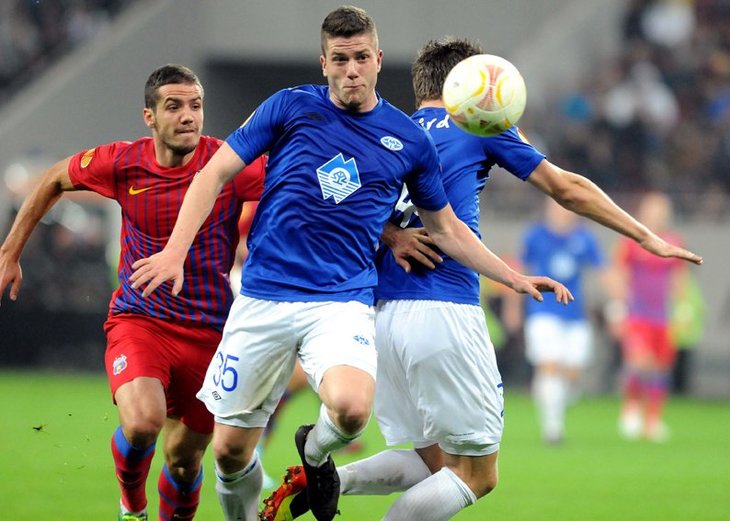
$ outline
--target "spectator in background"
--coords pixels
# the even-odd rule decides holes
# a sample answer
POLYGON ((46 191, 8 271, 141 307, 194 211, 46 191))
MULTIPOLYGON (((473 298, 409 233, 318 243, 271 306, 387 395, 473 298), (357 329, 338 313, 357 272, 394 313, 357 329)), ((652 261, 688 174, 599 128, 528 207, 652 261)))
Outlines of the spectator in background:
MULTIPOLYGON (((682 287, 687 271, 684 263, 649 255, 631 242, 622 238, 618 244, 615 261, 617 283, 612 286, 616 296, 626 309, 625 318, 615 314, 613 328, 621 340, 623 360, 623 401, 620 414, 619 427, 621 435, 628 439, 643 437, 652 441, 661 442, 669 438, 669 430, 663 420, 663 409, 669 389, 671 371, 676 357, 676 351, 671 339, 669 324, 671 296, 682 287)), ((650 192, 641 199, 637 215, 639 219, 668 242, 682 246, 682 241, 678 234, 670 229, 672 206, 669 198, 664 193, 650 192)))
POLYGON ((108 25, 111 18, 118 13, 123 6, 132 3, 136 0, 79 0, 70 2, 59 0, 0 0, 0 104, 8 98, 65 52, 89 40, 108 25))
POLYGON ((698 282, 689 270, 682 283, 671 296, 670 323, 670 337, 677 351, 677 358, 672 373, 672 392, 679 394, 683 394, 687 392, 690 386, 691 356, 694 350, 703 337, 706 311, 704 297, 698 282))
POLYGON ((580 222, 578 215, 565 209, 549 197, 546 202, 544 219, 535 223, 527 229, 524 235, 521 259, 527 272, 541 272, 563 282, 575 297, 575 306, 560 306, 551 301, 546 301, 537 306, 526 300, 524 325, 527 359, 534 367, 532 393, 538 410, 542 436, 545 442, 552 445, 562 442, 565 432, 565 415, 567 407, 578 398, 580 378, 591 357, 593 339, 592 328, 589 320, 583 286, 584 275, 587 269, 599 270, 601 281, 607 286, 609 282, 603 253, 595 234, 580 222))

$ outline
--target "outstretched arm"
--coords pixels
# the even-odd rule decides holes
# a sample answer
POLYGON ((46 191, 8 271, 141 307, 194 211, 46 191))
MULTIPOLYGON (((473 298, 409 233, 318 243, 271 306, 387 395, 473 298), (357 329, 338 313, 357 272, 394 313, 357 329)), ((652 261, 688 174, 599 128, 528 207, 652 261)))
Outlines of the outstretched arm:
POLYGON ((31 234, 41 219, 61 197, 64 191, 70 191, 75 190, 68 173, 69 157, 58 162, 41 175, 41 179, 23 203, 17 215, 8 235, 0 248, 0 300, 9 284, 10 288, 9 298, 13 301, 17 299, 22 283, 22 272, 19 261, 22 252, 31 234))
POLYGON ((565 286, 547 277, 537 276, 526 276, 510 268, 507 264, 484 245, 481 241, 454 213, 450 205, 438 211, 428 211, 419 209, 419 215, 435 244, 444 252, 466 266, 495 281, 502 283, 517 292, 529 294, 537 301, 543 301, 542 292, 554 292, 557 300, 565 304, 573 300, 573 296, 565 286))
POLYGON ((176 295, 181 291, 183 283, 183 263, 198 231, 211 211, 218 195, 226 183, 246 166, 236 153, 228 144, 224 143, 195 177, 184 198, 176 223, 169 239, 163 250, 147 258, 138 260, 131 266, 135 271, 130 277, 133 289, 146 285, 142 296, 148 296, 163 282, 173 280, 172 294, 176 295))
POLYGON ((567 209, 592 220, 634 240, 649 252, 662 257, 677 257, 699 265, 704 261, 701 257, 681 247, 666 242, 620 207, 594 183, 585 177, 562 169, 544 159, 529 176, 528 181, 567 209))

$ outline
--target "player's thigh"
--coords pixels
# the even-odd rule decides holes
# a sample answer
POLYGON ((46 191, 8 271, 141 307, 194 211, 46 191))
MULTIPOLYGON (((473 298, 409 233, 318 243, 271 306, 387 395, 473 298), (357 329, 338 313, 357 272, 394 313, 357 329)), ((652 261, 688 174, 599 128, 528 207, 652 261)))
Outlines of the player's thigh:
POLYGON ((641 319, 628 319, 625 325, 624 335, 622 341, 622 353, 625 363, 632 367, 640 369, 651 370, 654 366, 654 354, 652 345, 654 341, 654 337, 651 325, 641 319))
POLYGON ((105 323, 107 342, 105 357, 105 366, 112 395, 119 408, 123 421, 141 421, 145 418, 151 419, 156 418, 161 427, 166 411, 166 390, 170 384, 171 364, 168 356, 169 340, 160 331, 160 325, 156 320, 134 315, 124 315, 110 318, 105 323))
POLYGON ((477 306, 428 301, 412 301, 409 326, 395 348, 403 365, 408 386, 424 424, 424 435, 426 439, 437 441, 441 446, 466 455, 479 455, 496 451, 502 434, 503 397, 501 377, 498 370, 493 346, 489 337, 482 310, 477 306))
POLYGON ((546 314, 534 314, 527 318, 525 322, 525 337, 526 357, 531 364, 537 366, 548 364, 559 364, 564 355, 566 336, 565 329, 562 322, 559 318, 546 314))
POLYGON ((565 337, 565 347, 560 362, 563 367, 579 369, 586 367, 590 361, 592 356, 593 344, 593 333, 590 324, 586 321, 564 321, 565 337))
POLYGON ((216 417, 216 421, 240 427, 264 427, 282 395, 292 372, 296 358, 296 347, 301 337, 295 326, 296 318, 300 311, 298 303, 277 302, 251 298, 239 295, 235 300, 228 317, 219 346, 208 367, 202 388, 197 396, 216 417))
POLYGON ((207 435, 213 433, 213 417, 202 402, 196 398, 196 394, 201 388, 208 366, 221 338, 221 333, 209 327, 188 327, 178 329, 174 344, 173 358, 170 383, 167 390, 168 416, 179 420, 191 431, 207 435))
POLYGON ((672 341, 670 333, 669 326, 665 324, 655 324, 653 335, 654 339, 652 352, 654 356, 656 370, 667 371, 674 365, 677 355, 677 351, 672 341))
POLYGON ((355 301, 348 302, 327 302, 309 303, 303 307, 297 317, 297 329, 302 332, 301 342, 298 353, 300 363, 312 387, 318 391, 326 371, 338 366, 348 366, 364 373, 365 378, 375 379, 377 359, 375 344, 374 311, 372 307, 355 301))
POLYGON ((402 357, 402 343, 412 326, 410 320, 410 306, 402 305, 403 301, 381 301, 376 308, 376 320, 377 372, 375 398, 375 413, 381 432, 389 446, 412 442, 418 449, 432 446, 434 442, 425 439, 423 419, 412 396, 402 357))
POLYGON ((159 379, 165 388, 169 382, 169 363, 165 356, 165 349, 163 345, 165 338, 160 336, 155 320, 135 315, 122 315, 108 318, 104 326, 107 342, 105 354, 105 366, 113 396, 120 386, 138 377, 144 376, 159 379))

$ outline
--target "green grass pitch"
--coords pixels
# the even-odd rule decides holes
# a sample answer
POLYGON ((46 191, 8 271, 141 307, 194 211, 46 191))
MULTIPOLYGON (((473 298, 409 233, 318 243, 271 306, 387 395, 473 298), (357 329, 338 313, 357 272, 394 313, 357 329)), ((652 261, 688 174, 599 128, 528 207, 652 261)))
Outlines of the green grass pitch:
MULTIPOLYGON (((554 448, 544 446, 539 440, 532 404, 524 391, 506 389, 506 429, 500 457, 500 483, 496 491, 454 518, 462 521, 491 519, 528 520, 730 520, 730 411, 726 402, 674 398, 669 402, 666 416, 674 434, 668 443, 628 442, 618 439, 615 426, 618 403, 614 397, 587 397, 569 412, 569 433, 565 445, 554 448)), ((110 437, 118 422, 103 375, 0 372, 3 424, 0 434, 2 456, 0 464, 0 518, 9 520, 76 519, 96 521, 116 519, 118 495, 109 449, 110 437)), ((263 458, 267 471, 278 478, 286 465, 298 462, 292 437, 297 425, 314 421, 319 403, 311 392, 305 392, 291 401, 263 458)), ((342 520, 379 520, 396 496, 380 497, 342 497, 340 505, 342 520)), ((203 499, 196 520, 221 520, 214 489, 212 458, 206 454, 203 499)), ((335 461, 341 464, 378 451, 384 447, 374 420, 364 435, 365 451, 355 455, 335 454, 335 461)), ((151 519, 156 519, 156 482, 162 455, 157 453, 148 483, 151 519)))

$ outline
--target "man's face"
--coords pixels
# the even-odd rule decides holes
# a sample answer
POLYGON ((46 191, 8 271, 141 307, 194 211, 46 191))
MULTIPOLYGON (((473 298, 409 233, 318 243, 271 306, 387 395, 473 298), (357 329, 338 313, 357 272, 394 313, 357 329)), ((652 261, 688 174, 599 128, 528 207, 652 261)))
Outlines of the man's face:
POLYGON ((158 144, 162 144, 175 155, 183 156, 195 150, 201 136, 204 118, 202 93, 198 85, 192 84, 169 84, 158 88, 158 101, 155 110, 144 108, 144 118, 146 123, 153 131, 153 136, 158 144))
POLYGON ((375 88, 382 61, 382 51, 377 49, 372 34, 361 34, 349 38, 337 37, 328 39, 324 55, 320 59, 324 76, 327 77, 330 91, 330 98, 334 104, 340 108, 360 112, 365 112, 374 108, 377 103, 375 88))

